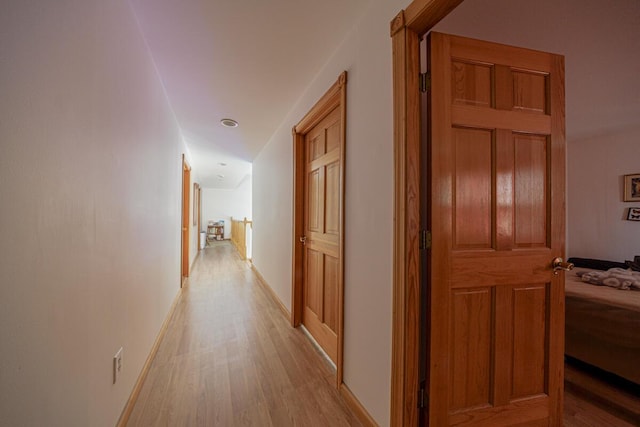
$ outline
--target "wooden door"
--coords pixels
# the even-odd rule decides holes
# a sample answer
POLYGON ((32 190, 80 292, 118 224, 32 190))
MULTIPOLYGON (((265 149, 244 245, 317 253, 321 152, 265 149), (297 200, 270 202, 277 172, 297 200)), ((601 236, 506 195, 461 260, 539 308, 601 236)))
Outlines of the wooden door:
POLYGON ((189 235, 191 218, 190 215, 190 175, 191 169, 184 155, 183 154, 182 181, 182 202, 181 241, 181 287, 185 279, 189 277, 189 235))
POLYGON ((427 358, 428 425, 519 426, 557 426, 562 424, 564 297, 564 274, 553 275, 552 258, 564 256, 564 164, 564 64, 561 56, 431 32, 428 42, 428 64, 432 86, 429 96, 428 146, 430 207, 429 221, 432 232, 428 286, 429 312, 426 334, 429 338, 427 358))
POLYGON ((340 284, 341 278, 340 246, 341 240, 341 177, 342 137, 341 108, 335 108, 304 136, 305 169, 303 271, 303 300, 302 323, 335 364, 337 364, 338 355, 339 305, 341 288, 340 284))

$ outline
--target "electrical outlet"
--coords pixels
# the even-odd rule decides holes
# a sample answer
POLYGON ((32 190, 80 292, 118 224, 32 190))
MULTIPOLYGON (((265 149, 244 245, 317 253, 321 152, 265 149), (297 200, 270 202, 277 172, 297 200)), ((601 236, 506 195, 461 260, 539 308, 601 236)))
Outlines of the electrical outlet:
POLYGON ((113 384, 117 384, 116 383, 122 371, 123 365, 123 348, 121 347, 117 352, 113 358, 113 384))

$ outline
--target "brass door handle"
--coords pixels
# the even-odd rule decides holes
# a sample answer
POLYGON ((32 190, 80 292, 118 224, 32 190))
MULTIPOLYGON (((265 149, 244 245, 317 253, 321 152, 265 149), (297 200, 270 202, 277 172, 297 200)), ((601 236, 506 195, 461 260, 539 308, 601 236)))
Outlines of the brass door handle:
POLYGON ((305 245, 306 243, 307 237, 305 236, 301 236, 299 239, 302 244, 305 245))
POLYGON ((555 257, 552 262, 552 266, 554 271, 554 275, 558 275, 560 270, 561 271, 569 271, 573 269, 574 268, 574 264, 572 263, 566 262, 560 257, 555 257))

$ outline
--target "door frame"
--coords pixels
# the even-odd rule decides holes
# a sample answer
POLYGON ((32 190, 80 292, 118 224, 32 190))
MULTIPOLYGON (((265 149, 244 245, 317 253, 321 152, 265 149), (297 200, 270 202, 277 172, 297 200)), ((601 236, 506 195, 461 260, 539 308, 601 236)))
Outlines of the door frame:
POLYGON ((181 276, 180 287, 183 287, 185 281, 189 276, 189 250, 190 240, 191 218, 190 214, 191 168, 186 158, 185 154, 182 154, 182 190, 181 223, 181 227, 180 231, 181 235, 181 276))
POLYGON ((425 34, 459 5, 464 0, 414 0, 405 10, 401 10, 391 21, 390 34, 392 39, 394 159, 394 224, 393 257, 392 346, 390 425, 395 426, 418 426, 420 411, 418 405, 419 394, 420 294, 421 273, 419 241, 420 221, 420 180, 422 174, 420 160, 421 122, 421 95, 419 87, 420 59, 420 37, 425 34))
POLYGON ((346 94, 347 72, 343 71, 336 81, 298 123, 292 128, 293 146, 293 218, 292 253, 292 281, 291 324, 294 328, 300 326, 302 320, 303 304, 303 246, 299 239, 304 235, 305 158, 305 152, 304 147, 305 135, 332 111, 336 108, 340 108, 341 126, 341 134, 340 151, 341 159, 339 168, 340 184, 339 188, 340 194, 339 226, 340 232, 339 251, 340 257, 338 269, 338 315, 336 381, 337 389, 343 384, 343 345, 344 313, 344 248, 345 164, 346 120, 346 94))
POLYGON ((197 211, 193 214, 196 216, 196 225, 197 227, 196 232, 197 250, 198 254, 201 250, 201 201, 202 188, 198 183, 194 183, 194 197, 197 203, 194 203, 194 207, 197 211))

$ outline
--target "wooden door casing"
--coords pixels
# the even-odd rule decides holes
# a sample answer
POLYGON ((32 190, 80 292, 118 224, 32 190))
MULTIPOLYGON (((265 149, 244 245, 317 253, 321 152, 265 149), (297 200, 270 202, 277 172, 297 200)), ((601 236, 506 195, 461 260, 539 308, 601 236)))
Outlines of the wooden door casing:
POLYGON ((429 341, 427 360, 429 407, 427 421, 433 426, 456 425, 500 426, 517 425, 560 425, 562 416, 564 295, 563 276, 552 274, 552 258, 564 256, 564 74, 561 56, 430 32, 429 68, 431 76, 429 140, 432 247, 430 252, 428 333, 429 341))

